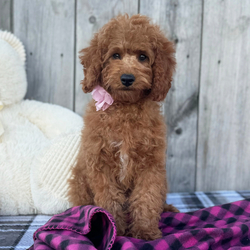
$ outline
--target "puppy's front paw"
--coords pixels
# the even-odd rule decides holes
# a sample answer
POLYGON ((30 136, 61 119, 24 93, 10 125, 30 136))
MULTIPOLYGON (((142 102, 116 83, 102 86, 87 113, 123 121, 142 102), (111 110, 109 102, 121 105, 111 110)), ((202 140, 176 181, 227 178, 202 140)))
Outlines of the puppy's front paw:
POLYGON ((124 236, 126 231, 126 223, 117 223, 116 221, 117 232, 117 236, 124 236))
POLYGON ((132 228, 126 235, 134 238, 146 240, 150 241, 151 240, 155 240, 162 237, 162 233, 159 228, 154 229, 150 228, 145 229, 141 228, 132 228))

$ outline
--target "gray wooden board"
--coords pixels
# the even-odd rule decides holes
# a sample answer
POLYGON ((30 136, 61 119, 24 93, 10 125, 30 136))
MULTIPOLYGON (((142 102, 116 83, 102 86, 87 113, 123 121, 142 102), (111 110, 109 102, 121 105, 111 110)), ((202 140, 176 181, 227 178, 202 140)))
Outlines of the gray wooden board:
POLYGON ((74 28, 75 1, 52 0, 54 1, 47 0, 43 1, 37 0, 14 0, 14 32, 21 40, 24 43, 27 55, 27 67, 28 89, 26 98, 58 104, 68 108, 73 109, 74 95, 74 43, 75 39, 74 28))
POLYGON ((177 71, 174 78, 173 85, 163 105, 163 109, 168 126, 168 151, 167 170, 171 192, 201 190, 206 191, 224 189, 249 189, 250 165, 250 68, 250 0, 212 0, 208 1, 196 0, 140 0, 110 0, 106 1, 90 0, 77 0, 73 1, 55 0, 0 0, 0 29, 7 30, 13 30, 15 35, 24 43, 27 54, 27 75, 29 84, 27 98, 58 104, 71 109, 75 109, 77 113, 82 114, 91 96, 82 93, 80 82, 84 77, 78 57, 78 51, 87 46, 94 33, 113 17, 120 13, 135 14, 139 12, 152 18, 176 44, 177 71), (199 106, 197 115, 198 102, 199 106))
POLYGON ((0 29, 3 30, 12 31, 12 20, 11 16, 12 12, 12 0, 0 0, 0 29))
POLYGON ((165 33, 176 45, 176 51, 177 67, 176 72, 172 86, 167 96, 164 106, 164 112, 168 126, 168 140, 167 163, 167 173, 171 192, 188 191, 195 191, 195 185, 196 151, 197 129, 197 110, 198 106, 199 74, 200 51, 201 33, 202 1, 198 0, 188 1, 190 0, 175 1, 161 0, 157 1, 149 0, 142 0, 140 3, 140 13, 151 17, 155 23, 159 24, 162 29, 165 33))
POLYGON ((93 0, 77 0, 77 6, 76 31, 77 35, 76 46, 76 66, 75 89, 75 111, 80 115, 84 114, 84 111, 88 102, 92 98, 90 94, 84 94, 81 87, 80 82, 84 77, 83 72, 83 68, 79 61, 78 52, 83 48, 88 46, 91 39, 94 33, 96 32, 106 23, 112 18, 119 14, 127 13, 130 15, 138 13, 138 0, 109 0, 105 1, 93 0))
POLYGON ((209 0, 211 1, 204 1, 204 10, 203 33, 200 96, 199 100, 200 104, 199 112, 198 141, 197 190, 201 190, 205 191, 227 189, 234 189, 238 190, 250 188, 250 97, 250 0, 232 1, 209 0))

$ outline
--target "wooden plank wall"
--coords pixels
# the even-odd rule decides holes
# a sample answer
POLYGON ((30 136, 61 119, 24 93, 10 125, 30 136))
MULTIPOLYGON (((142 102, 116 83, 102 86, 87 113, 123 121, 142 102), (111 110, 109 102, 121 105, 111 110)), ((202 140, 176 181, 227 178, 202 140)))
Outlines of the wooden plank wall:
POLYGON ((202 47, 201 74, 199 105, 198 155, 197 162, 197 190, 226 189, 250 189, 250 78, 250 1, 246 0, 242 1, 223 1, 212 0, 204 2, 203 32, 202 47))
POLYGON ((81 90, 80 80, 84 78, 78 56, 78 51, 83 47, 87 46, 94 32, 110 19, 120 13, 134 14, 139 13, 147 15, 152 18, 153 22, 159 24, 168 37, 175 43, 176 48, 177 68, 172 87, 163 106, 164 113, 168 127, 168 152, 167 171, 171 192, 203 190, 204 191, 227 189, 250 189, 250 97, 250 0, 211 0, 207 1, 201 0, 109 0, 105 1, 97 0, 77 0, 73 1, 59 0, 0 0, 0 29, 13 31, 24 43, 27 55, 27 73, 29 85, 26 98, 58 104, 73 110, 82 115, 87 103, 90 99, 90 95, 84 95, 81 90))
POLYGON ((13 31, 23 42, 26 48, 27 58, 27 62, 28 90, 26 98, 58 104, 73 110, 74 102, 74 71, 75 53, 74 49, 75 43, 75 5, 74 1, 69 1, 55 0, 51 1, 31 0, 18 0, 13 3, 14 12, 13 15, 13 31))
POLYGON ((12 31, 12 12, 13 14, 12 7, 12 0, 0 0, 0 28, 1 30, 5 30, 12 31))

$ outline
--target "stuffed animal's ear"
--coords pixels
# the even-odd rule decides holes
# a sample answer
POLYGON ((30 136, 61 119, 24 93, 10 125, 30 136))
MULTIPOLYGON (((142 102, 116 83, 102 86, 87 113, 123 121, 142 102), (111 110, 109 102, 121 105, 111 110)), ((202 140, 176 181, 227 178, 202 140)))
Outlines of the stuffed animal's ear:
POLYGON ((176 63, 174 55, 175 51, 173 44, 167 38, 162 35, 161 33, 157 40, 157 46, 155 54, 155 60, 152 66, 153 72, 153 82, 151 91, 150 95, 153 100, 156 101, 163 101, 166 96, 171 86, 172 77, 175 70, 176 63))
POLYGON ((11 33, 7 31, 4 31, 0 30, 0 39, 1 39, 9 43, 9 45, 11 45, 19 55, 24 66, 25 63, 26 57, 26 56, 24 47, 22 43, 16 36, 11 33))
POLYGON ((84 72, 84 80, 81 81, 83 91, 86 93, 91 92, 94 88, 96 86, 100 84, 100 80, 102 67, 101 54, 101 48, 99 47, 98 40, 98 34, 95 34, 94 38, 92 39, 89 47, 85 48, 80 51, 80 55, 79 57, 84 68, 83 70, 84 72))

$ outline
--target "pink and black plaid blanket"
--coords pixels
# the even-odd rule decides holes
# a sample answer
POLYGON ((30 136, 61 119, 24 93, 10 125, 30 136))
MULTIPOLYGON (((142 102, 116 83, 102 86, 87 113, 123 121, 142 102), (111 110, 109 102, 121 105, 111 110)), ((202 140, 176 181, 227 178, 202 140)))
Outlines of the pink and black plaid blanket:
POLYGON ((163 233, 163 238, 152 241, 147 241, 126 237, 116 236, 116 229, 115 222, 111 215, 101 208, 92 206, 82 206, 74 207, 60 214, 54 216, 43 226, 36 231, 33 236, 34 244, 30 249, 40 250, 59 249, 84 249, 88 250, 101 249, 121 249, 123 250, 142 249, 146 250, 155 249, 163 250, 168 249, 231 249, 235 250, 242 249, 250 249, 250 199, 202 209, 194 212, 182 213, 163 213, 160 220, 159 226, 163 233))

